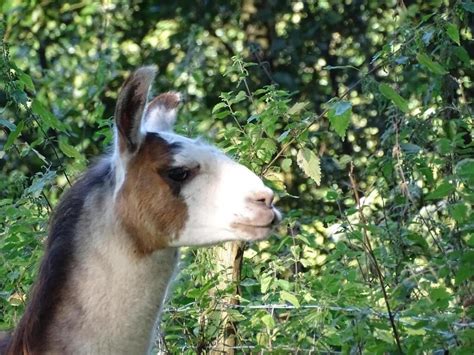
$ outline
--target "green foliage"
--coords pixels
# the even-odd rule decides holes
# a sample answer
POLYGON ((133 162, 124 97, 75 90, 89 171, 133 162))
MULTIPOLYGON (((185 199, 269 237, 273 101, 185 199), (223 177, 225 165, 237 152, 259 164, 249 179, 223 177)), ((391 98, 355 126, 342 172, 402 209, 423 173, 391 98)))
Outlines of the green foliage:
POLYGON ((11 0, 2 5, 0 76, 0 290, 0 328, 7 329, 17 324, 40 258, 51 210, 70 181, 86 167, 86 162, 110 145, 114 99, 125 74, 143 63, 156 63, 160 69, 158 91, 177 90, 187 95, 177 130, 189 136, 203 135, 260 175, 277 193, 285 218, 276 235, 267 241, 246 246, 240 284, 221 289, 222 274, 213 270, 212 253, 203 249, 184 252, 183 267, 164 315, 159 347, 175 353, 211 349, 222 329, 221 311, 226 309, 237 330, 237 345, 241 352, 396 353, 398 349, 394 327, 403 353, 473 353, 474 181, 472 102, 472 29, 468 24, 474 8, 472 1, 441 1, 388 2, 308 1, 201 3, 179 2, 168 5, 82 2, 25 3, 11 0), (240 305, 229 305, 221 302, 222 298, 239 290, 240 305))

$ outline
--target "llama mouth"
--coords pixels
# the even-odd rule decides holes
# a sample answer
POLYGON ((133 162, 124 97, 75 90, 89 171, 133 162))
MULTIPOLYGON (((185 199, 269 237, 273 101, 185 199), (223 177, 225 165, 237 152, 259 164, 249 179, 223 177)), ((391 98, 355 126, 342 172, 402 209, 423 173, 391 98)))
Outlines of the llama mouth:
POLYGON ((261 240, 265 239, 269 236, 275 225, 271 221, 271 223, 263 225, 257 225, 241 223, 235 223, 231 226, 240 232, 245 233, 249 238, 249 240, 261 240))

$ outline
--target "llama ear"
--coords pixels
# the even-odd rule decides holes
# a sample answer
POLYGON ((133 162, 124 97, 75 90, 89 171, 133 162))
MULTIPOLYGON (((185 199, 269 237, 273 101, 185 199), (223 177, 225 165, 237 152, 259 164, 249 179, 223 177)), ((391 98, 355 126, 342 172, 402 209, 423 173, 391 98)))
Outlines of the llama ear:
POLYGON ((137 69, 126 81, 121 90, 118 98, 115 112, 116 128, 116 142, 120 153, 130 152, 132 153, 137 150, 143 137, 140 131, 141 123, 145 108, 147 104, 147 100, 149 89, 152 83, 156 73, 156 67, 152 66, 148 66, 137 69))
POLYGON ((144 131, 149 132, 172 131, 174 125, 177 117, 177 108, 181 100, 181 95, 176 92, 168 92, 159 95, 149 103, 146 112, 144 122, 144 131))

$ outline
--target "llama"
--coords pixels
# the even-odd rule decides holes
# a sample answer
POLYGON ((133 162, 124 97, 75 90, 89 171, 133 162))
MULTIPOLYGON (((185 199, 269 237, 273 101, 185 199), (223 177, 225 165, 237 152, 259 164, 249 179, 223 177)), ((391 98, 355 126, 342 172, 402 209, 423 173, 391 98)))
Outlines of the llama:
POLYGON ((134 72, 123 85, 116 104, 113 153, 102 158, 94 165, 66 192, 51 219, 47 244, 37 281, 32 290, 26 310, 17 327, 3 345, 3 351, 8 354, 143 354, 151 351, 154 325, 159 322, 161 310, 179 259, 179 247, 210 245, 226 241, 256 241, 266 238, 281 217, 273 205, 273 192, 251 171, 235 162, 218 150, 198 139, 194 140, 172 133, 181 96, 172 92, 161 94, 148 104, 148 92, 155 76, 155 67, 143 67, 134 72))

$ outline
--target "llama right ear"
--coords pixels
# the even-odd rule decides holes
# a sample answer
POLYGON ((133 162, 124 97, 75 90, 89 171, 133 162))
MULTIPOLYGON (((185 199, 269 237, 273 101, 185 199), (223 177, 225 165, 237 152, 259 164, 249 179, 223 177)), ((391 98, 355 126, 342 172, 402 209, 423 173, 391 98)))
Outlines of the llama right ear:
POLYGON ((158 133, 164 131, 172 131, 174 125, 177 117, 177 108, 181 101, 181 95, 176 92, 166 92, 158 96, 150 102, 146 110, 144 121, 144 128, 145 132, 153 132, 158 133))
POLYGON ((132 153, 136 152, 141 143, 143 136, 140 130, 150 87, 156 74, 156 67, 152 66, 147 66, 136 70, 125 82, 121 90, 118 98, 115 112, 116 128, 116 142, 119 153, 122 154, 126 152, 132 153))

